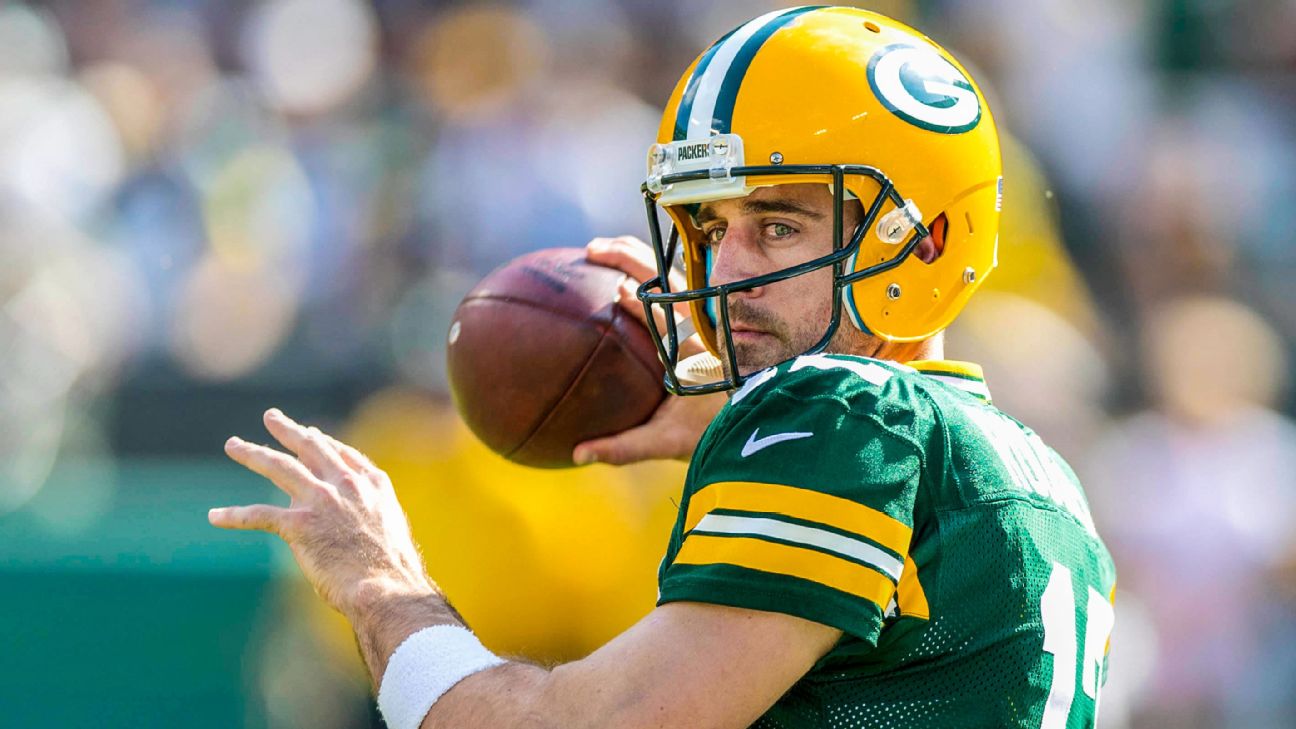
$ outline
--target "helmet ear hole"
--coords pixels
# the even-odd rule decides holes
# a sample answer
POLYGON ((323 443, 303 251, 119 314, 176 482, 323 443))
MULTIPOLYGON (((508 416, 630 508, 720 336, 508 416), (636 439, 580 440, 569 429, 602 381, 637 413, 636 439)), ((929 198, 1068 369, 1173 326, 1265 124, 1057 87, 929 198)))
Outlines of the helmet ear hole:
POLYGON ((940 258, 944 251, 948 224, 948 219, 945 213, 941 213, 933 222, 929 228, 929 236, 920 242, 913 254, 926 264, 930 265, 940 258))

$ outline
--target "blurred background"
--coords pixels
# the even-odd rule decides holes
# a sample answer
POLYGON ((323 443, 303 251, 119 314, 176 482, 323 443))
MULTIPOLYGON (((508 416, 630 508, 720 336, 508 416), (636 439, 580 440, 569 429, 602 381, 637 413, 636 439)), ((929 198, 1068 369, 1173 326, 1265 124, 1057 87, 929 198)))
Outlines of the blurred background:
MULTIPOLYGON (((0 727, 377 727, 366 678, 345 622, 319 604, 278 539, 209 528, 209 506, 283 499, 220 455, 228 434, 265 441, 258 416, 271 404, 352 440, 392 473, 434 575, 493 650, 548 661, 580 657, 648 611, 683 472, 676 464, 541 473, 508 465, 474 442, 447 405, 443 341, 455 303, 489 269, 525 251, 644 230, 638 186, 661 106, 684 67, 719 34, 781 3, 665 0, 536 0, 508 3, 325 0, 72 0, 0 4, 0 727)), ((949 356, 983 362, 999 405, 1037 430, 1080 471, 1120 572, 1111 675, 1102 699, 1101 727, 1296 727, 1296 430, 1289 387, 1296 319, 1296 3, 1289 0, 880 0, 866 6, 917 24, 973 68, 1005 132, 1006 189, 999 269, 950 335, 949 356)))

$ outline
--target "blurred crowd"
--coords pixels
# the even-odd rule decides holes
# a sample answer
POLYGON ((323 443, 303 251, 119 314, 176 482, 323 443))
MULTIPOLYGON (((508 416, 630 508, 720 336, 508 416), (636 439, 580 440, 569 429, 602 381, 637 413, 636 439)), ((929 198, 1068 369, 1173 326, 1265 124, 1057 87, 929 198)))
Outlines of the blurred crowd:
MULTIPOLYGON (((663 101, 692 57, 729 28, 778 4, 760 0, 534 0, 488 3, 399 0, 53 0, 0 3, 0 516, 28 508, 61 462, 216 458, 225 435, 253 430, 259 410, 274 404, 352 437, 393 473, 433 572, 492 647, 548 660, 589 651, 647 609, 682 473, 676 465, 538 473, 511 466, 483 451, 453 418, 444 381, 444 339, 455 304, 478 279, 501 262, 538 247, 581 245, 594 235, 645 233, 639 186, 663 101)), ((1286 0, 882 0, 862 5, 912 22, 964 60, 985 88, 1005 136, 1006 192, 999 269, 950 335, 949 355, 983 362, 998 404, 1052 442, 1079 470, 1120 573, 1110 675, 1101 727, 1287 727, 1296 725, 1296 439, 1289 388, 1296 309, 1296 3, 1286 0)), ((363 679, 330 696, 283 644, 262 658, 283 668, 261 689, 326 725, 347 714, 319 710, 338 694, 364 701, 363 679)), ((346 630, 324 618, 302 650, 354 662, 346 630)), ((90 529, 97 513, 79 505, 76 523, 90 529)))

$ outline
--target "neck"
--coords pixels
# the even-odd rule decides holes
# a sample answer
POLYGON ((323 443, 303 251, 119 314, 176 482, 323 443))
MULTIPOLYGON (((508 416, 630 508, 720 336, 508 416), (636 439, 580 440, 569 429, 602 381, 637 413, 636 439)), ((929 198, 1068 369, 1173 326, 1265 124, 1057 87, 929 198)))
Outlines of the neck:
POLYGON ((945 358, 944 347, 944 332, 939 332, 930 338, 915 342, 888 342, 884 340, 874 340, 874 352, 870 355, 874 358, 904 363, 919 360, 939 360, 945 358))

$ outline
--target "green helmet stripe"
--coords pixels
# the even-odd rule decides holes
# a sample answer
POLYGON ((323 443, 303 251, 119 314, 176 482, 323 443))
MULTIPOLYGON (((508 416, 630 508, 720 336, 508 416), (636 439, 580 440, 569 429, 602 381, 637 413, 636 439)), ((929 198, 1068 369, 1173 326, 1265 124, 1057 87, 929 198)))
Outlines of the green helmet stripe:
POLYGON ((792 9, 768 22, 743 44, 726 73, 714 108, 712 127, 718 133, 727 133, 731 131, 732 117, 739 88, 754 57, 761 47, 774 33, 797 17, 826 6, 806 6, 792 9))
POLYGON ((823 6, 807 6, 771 12, 736 28, 712 46, 699 61, 685 88, 676 116, 673 139, 705 139, 715 133, 727 133, 730 129, 731 118, 738 89, 754 55, 770 36, 793 19, 823 6))

